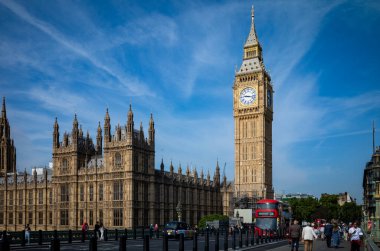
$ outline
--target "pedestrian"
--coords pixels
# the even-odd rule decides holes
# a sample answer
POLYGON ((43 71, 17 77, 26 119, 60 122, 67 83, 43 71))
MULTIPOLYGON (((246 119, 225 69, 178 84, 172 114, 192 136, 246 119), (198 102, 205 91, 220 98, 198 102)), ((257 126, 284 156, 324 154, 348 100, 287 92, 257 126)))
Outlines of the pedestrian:
POLYGON ((157 222, 154 226, 154 230, 156 238, 158 239, 159 235, 159 231, 158 233, 159 229, 157 222))
POLYGON ((31 228, 30 230, 29 224, 26 224, 25 229, 25 240, 26 240, 29 245, 30 243, 30 234, 31 228))
POLYGON ((289 227, 289 233, 291 240, 291 251, 298 251, 299 247, 299 242, 301 235, 301 226, 299 225, 297 220, 294 220, 294 224, 289 227))
POLYGON ((153 224, 150 224, 149 229, 149 234, 151 240, 153 236, 153 228, 154 230, 153 224))
POLYGON ((335 223, 334 221, 332 231, 332 235, 331 240, 332 238, 332 244, 335 249, 337 249, 339 247, 340 243, 340 229, 336 221, 335 223))
POLYGON ((359 226, 358 222, 354 222, 352 226, 349 230, 348 235, 349 233, 349 237, 351 244, 351 251, 360 251, 361 241, 361 240, 363 237, 363 233, 360 227, 359 226))
POLYGON ((331 246, 332 230, 333 228, 332 224, 329 223, 331 222, 327 222, 324 229, 324 233, 326 240, 327 247, 330 248, 331 246))
POLYGON ((304 242, 304 251, 312 251, 313 245, 313 240, 316 239, 317 239, 317 237, 313 229, 314 228, 310 226, 310 223, 306 223, 308 224, 303 228, 302 235, 302 239, 304 242))
POLYGON ((100 240, 104 240, 104 229, 105 229, 103 224, 104 223, 100 222, 100 228, 99 226, 100 236, 100 240))
POLYGON ((99 239, 100 237, 100 226, 98 221, 97 221, 94 228, 94 233, 96 238, 99 239))
POLYGON ((88 225, 86 221, 84 221, 82 225, 82 241, 83 243, 86 239, 86 236, 88 228, 88 225))

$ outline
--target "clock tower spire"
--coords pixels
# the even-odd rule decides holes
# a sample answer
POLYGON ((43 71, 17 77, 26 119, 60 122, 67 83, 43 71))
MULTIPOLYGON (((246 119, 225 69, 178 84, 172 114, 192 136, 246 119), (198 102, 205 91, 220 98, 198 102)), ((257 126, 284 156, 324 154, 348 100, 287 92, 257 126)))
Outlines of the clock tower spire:
POLYGON ((258 40, 256 33, 254 19, 254 9, 252 5, 251 14, 251 28, 243 49, 244 51, 242 64, 235 74, 235 78, 233 86, 233 107, 235 131, 235 192, 237 197, 273 198, 272 175, 272 136, 273 104, 272 99, 273 91, 273 87, 271 83, 271 79, 265 68, 262 55, 262 48, 258 40))

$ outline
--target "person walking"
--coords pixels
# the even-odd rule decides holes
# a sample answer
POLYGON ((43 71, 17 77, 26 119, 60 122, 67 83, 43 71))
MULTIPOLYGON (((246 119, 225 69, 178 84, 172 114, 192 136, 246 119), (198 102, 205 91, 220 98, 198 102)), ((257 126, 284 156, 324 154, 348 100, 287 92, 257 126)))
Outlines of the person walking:
POLYGON ((96 238, 99 239, 100 237, 100 226, 98 221, 97 221, 94 228, 94 233, 96 238))
POLYGON ((333 246, 336 250, 339 247, 340 243, 340 229, 337 223, 338 222, 334 222, 332 230, 332 237, 331 235, 332 243, 333 246))
POLYGON ((30 234, 31 228, 30 230, 29 224, 26 224, 25 229, 25 240, 26 240, 29 245, 30 243, 30 234))
POLYGON ((99 226, 100 236, 100 240, 104 240, 104 230, 105 230, 104 226, 102 222, 100 222, 100 228, 99 226))
POLYGON ((358 225, 359 225, 358 222, 354 222, 348 233, 351 244, 351 251, 360 251, 361 241, 362 236, 363 238, 363 233, 361 229, 358 225))
POLYGON ((318 238, 314 231, 312 227, 310 227, 310 223, 306 223, 308 224, 303 228, 302 235, 302 239, 304 242, 304 251, 312 251, 313 247, 313 240, 318 238))
POLYGON ((299 225, 297 220, 294 220, 294 224, 289 227, 289 233, 291 240, 291 251, 298 251, 299 247, 299 242, 301 235, 302 231, 301 230, 301 226, 299 225))
POLYGON ((329 248, 331 247, 331 243, 332 233, 333 225, 328 222, 327 222, 324 228, 324 233, 326 240, 327 247, 329 248))

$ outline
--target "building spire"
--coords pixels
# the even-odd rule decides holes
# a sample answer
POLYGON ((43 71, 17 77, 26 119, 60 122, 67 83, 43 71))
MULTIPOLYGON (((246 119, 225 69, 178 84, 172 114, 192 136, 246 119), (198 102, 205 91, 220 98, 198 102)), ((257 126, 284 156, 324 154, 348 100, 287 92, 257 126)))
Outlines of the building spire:
POLYGON ((254 18, 254 7, 252 4, 251 15, 251 27, 250 32, 247 39, 245 44, 244 47, 245 48, 249 46, 257 45, 258 43, 258 41, 255 29, 254 18))
POLYGON ((2 106, 2 118, 6 118, 6 108, 5 101, 5 97, 3 97, 2 106))

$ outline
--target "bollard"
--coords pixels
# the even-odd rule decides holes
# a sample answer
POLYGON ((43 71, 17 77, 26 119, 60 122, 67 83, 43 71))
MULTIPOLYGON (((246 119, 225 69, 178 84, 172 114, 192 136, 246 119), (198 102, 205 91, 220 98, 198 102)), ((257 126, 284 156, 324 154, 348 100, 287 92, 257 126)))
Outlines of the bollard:
POLYGON ((254 238, 254 230, 252 229, 250 230, 251 242, 251 246, 254 246, 255 241, 254 238))
POLYGON ((115 241, 119 240, 118 239, 118 231, 119 230, 115 229, 115 241))
POLYGON ((237 230, 233 229, 233 233, 231 234, 233 234, 232 238, 233 236, 232 241, 232 249, 235 250, 236 244, 236 231, 237 230))
POLYGON ((90 240, 89 247, 89 251, 97 251, 97 239, 94 235, 90 240))
POLYGON ((197 232, 194 232, 193 243, 193 251, 197 251, 198 250, 198 246, 197 235, 198 235, 197 232))
POLYGON ((26 241, 25 236, 25 230, 22 230, 21 235, 21 246, 25 246, 26 241))
POLYGON ((149 235, 146 235, 142 238, 144 238, 143 241, 143 251, 149 251, 149 235))
POLYGON ((259 237, 259 236, 257 232, 255 230, 255 236, 254 234, 256 241, 256 245, 259 245, 259 240, 260 242, 259 237))
POLYGON ((72 243, 72 230, 70 229, 68 233, 68 243, 72 243))
POLYGON ((163 251, 168 251, 168 237, 164 231, 163 234, 163 251))
POLYGON ((224 246, 223 250, 226 251, 228 250, 228 229, 227 227, 224 235, 224 246))
POLYGON ((39 230, 38 233, 38 245, 42 245, 43 239, 43 234, 42 230, 39 230))
POLYGON ((104 229, 104 241, 108 241, 108 230, 106 229, 104 229))
POLYGON ((209 229, 208 228, 206 229, 205 242, 204 251, 209 251, 209 229))
POLYGON ((245 246, 248 247, 249 243, 249 233, 248 229, 245 229, 245 236, 246 234, 245 242, 245 246))
POLYGON ((145 229, 146 228, 142 227, 142 237, 144 240, 145 233, 145 229))
POLYGON ((135 227, 133 230, 133 239, 136 240, 136 236, 137 232, 135 227))
POLYGON ((126 241, 128 238, 128 232, 126 227, 124 231, 125 233, 126 241))
POLYGON ((219 230, 216 230, 215 241, 215 246, 214 244, 215 250, 215 251, 219 251, 219 230))
POLYGON ((184 233, 182 233, 180 234, 179 243, 179 251, 184 251, 184 233))
POLYGON ((243 243, 242 239, 243 235, 242 234, 242 229, 239 229, 239 248, 242 248, 243 243))
POLYGON ((4 230, 2 233, 2 240, 0 242, 0 250, 9 251, 10 249, 10 245, 7 235, 6 231, 4 230))
POLYGON ((126 243, 127 237, 125 236, 121 236, 119 240, 119 251, 126 251, 126 243))
POLYGON ((60 240, 58 238, 54 237, 51 241, 50 250, 53 251, 60 251, 60 240))

